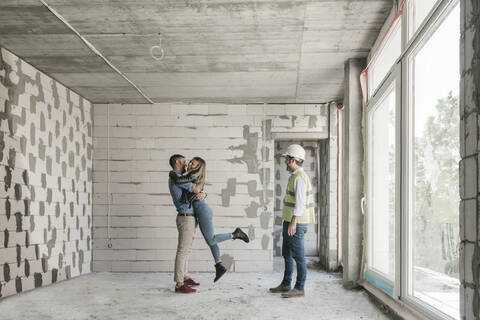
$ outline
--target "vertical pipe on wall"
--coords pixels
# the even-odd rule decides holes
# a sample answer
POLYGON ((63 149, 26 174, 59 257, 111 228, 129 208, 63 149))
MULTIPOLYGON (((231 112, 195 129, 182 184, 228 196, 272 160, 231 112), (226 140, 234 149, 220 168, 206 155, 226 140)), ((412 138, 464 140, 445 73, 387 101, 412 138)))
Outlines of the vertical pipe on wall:
POLYGON ((320 150, 319 141, 315 141, 314 144, 314 151, 316 171, 317 189, 317 239, 316 243, 317 247, 317 253, 320 257, 320 246, 321 238, 320 240, 321 230, 321 226, 320 222, 321 214, 321 193, 322 189, 321 191, 320 163, 319 154, 320 150))
POLYGON ((110 148, 109 143, 110 137, 109 130, 110 132, 109 111, 109 104, 107 104, 107 192, 106 196, 107 200, 107 247, 109 248, 113 247, 112 246, 110 231, 110 178, 110 172, 109 168, 110 158, 110 148))
POLYGON ((339 266, 343 266, 343 252, 342 248, 343 232, 342 234, 343 228, 343 173, 343 141, 344 119, 343 106, 338 106, 337 117, 338 121, 337 130, 337 143, 338 147, 337 170, 337 232, 337 260, 339 266))

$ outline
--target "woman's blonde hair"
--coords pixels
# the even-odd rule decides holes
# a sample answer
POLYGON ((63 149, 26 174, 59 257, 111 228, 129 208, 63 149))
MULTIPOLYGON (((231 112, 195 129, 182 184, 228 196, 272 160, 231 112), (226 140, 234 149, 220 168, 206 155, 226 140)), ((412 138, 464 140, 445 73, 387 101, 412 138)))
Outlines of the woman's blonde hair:
POLYGON ((205 183, 206 175, 206 163, 204 159, 199 157, 195 157, 191 160, 195 160, 199 163, 199 167, 194 170, 195 172, 191 175, 196 178, 196 182, 199 183, 205 183))

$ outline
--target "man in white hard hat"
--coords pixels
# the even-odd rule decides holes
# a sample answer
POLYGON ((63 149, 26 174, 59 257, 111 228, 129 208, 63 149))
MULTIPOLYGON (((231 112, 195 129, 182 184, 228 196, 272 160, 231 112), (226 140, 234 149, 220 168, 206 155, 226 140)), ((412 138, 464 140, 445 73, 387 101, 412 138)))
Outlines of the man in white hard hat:
POLYGON ((283 298, 303 297, 307 270, 304 249, 304 236, 307 231, 307 225, 315 222, 314 202, 312 186, 309 178, 302 168, 302 165, 305 159, 305 151, 303 147, 297 144, 293 144, 288 147, 286 152, 282 154, 285 158, 286 169, 290 172, 290 176, 287 187, 283 203, 282 217, 283 221, 283 231, 282 256, 284 257, 285 265, 284 277, 281 284, 274 288, 270 288, 270 292, 275 293, 282 293, 283 298), (297 275, 296 282, 293 289, 291 287, 294 259, 297 267, 297 275))

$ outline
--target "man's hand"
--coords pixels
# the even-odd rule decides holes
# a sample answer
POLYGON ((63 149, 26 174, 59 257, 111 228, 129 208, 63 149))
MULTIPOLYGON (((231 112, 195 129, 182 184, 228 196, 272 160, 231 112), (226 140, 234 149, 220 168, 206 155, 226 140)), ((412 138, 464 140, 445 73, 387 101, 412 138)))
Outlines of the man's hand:
POLYGON ((293 236, 296 232, 296 218, 294 221, 293 218, 288 227, 288 234, 289 236, 293 236))
POLYGON ((197 194, 203 191, 201 190, 203 189, 204 183, 197 183, 193 190, 194 193, 197 194))
POLYGON ((196 196, 199 201, 203 201, 206 197, 206 193, 202 191, 198 193, 197 192, 196 196))

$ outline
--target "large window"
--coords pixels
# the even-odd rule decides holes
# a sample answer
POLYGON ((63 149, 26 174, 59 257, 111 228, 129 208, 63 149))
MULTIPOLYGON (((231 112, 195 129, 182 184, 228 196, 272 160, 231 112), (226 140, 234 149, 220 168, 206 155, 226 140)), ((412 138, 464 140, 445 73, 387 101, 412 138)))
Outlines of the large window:
POLYGON ((435 4, 439 2, 439 0, 409 0, 408 3, 408 34, 410 39, 425 20, 428 15, 431 11, 434 8, 435 4))
POLYGON ((401 20, 395 22, 383 42, 384 48, 376 49, 366 73, 368 89, 363 88, 368 99, 366 118, 367 142, 366 209, 367 233, 365 279, 396 299, 400 299, 411 308, 431 319, 459 319, 459 288, 459 163, 460 157, 459 142, 460 18, 458 0, 406 0, 401 20))
POLYGON ((411 174, 409 186, 411 191, 409 237, 412 253, 408 273, 411 278, 408 294, 458 319, 459 311, 459 180, 458 172, 459 154, 459 108, 458 104, 459 84, 459 47, 451 44, 458 43, 460 35, 459 16, 459 5, 446 16, 435 30, 409 58, 410 69, 412 76, 410 95, 412 157, 409 165, 411 174))
POLYGON ((397 20, 391 28, 391 32, 384 38, 379 50, 375 52, 373 59, 370 63, 368 73, 368 94, 370 98, 389 72, 392 66, 400 55, 401 53, 401 20, 397 20))
POLYGON ((382 276, 393 283, 395 276, 395 231, 396 177, 396 99, 395 82, 393 82, 369 112, 368 124, 369 128, 369 170, 374 170, 376 174, 371 176, 369 183, 371 212, 368 232, 370 240, 369 261, 368 265, 370 270, 378 272, 382 276))

